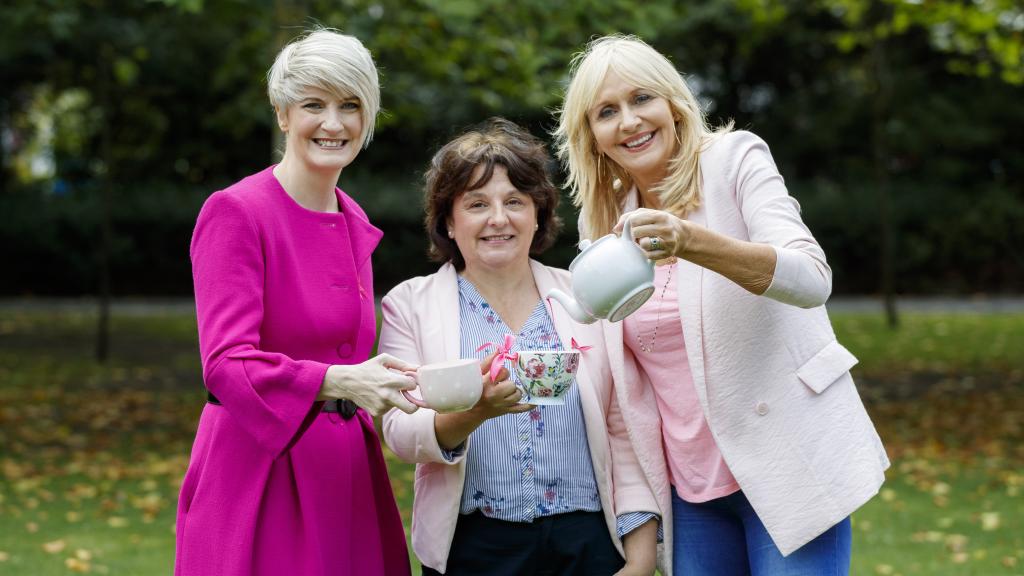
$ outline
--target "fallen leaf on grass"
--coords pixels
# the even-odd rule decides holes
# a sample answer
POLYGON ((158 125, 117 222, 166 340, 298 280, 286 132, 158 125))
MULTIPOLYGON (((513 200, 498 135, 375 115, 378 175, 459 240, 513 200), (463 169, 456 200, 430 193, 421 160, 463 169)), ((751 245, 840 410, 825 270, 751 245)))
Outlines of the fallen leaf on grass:
POLYGON ((122 528, 128 526, 128 521, 125 517, 113 516, 107 519, 108 525, 113 528, 122 528))
POLYGON ((45 543, 42 546, 45 552, 52 554, 59 553, 64 550, 66 546, 66 542, 61 539, 45 543))
POLYGON ((1000 516, 999 512, 985 512, 981 514, 981 526, 983 531, 996 531, 1000 526, 1000 516))
POLYGON ((945 539, 946 548, 952 552, 959 554, 960 553, 965 553, 965 552, 969 538, 965 535, 959 534, 950 534, 945 539))
POLYGON ((912 541, 920 543, 921 542, 929 542, 933 543, 942 541, 946 535, 942 532, 938 531, 926 531, 924 532, 920 532, 914 533, 911 537, 912 541))
POLYGON ((66 558, 64 562, 66 567, 73 572, 79 572, 83 573, 91 571, 91 566, 89 562, 75 557, 66 558))

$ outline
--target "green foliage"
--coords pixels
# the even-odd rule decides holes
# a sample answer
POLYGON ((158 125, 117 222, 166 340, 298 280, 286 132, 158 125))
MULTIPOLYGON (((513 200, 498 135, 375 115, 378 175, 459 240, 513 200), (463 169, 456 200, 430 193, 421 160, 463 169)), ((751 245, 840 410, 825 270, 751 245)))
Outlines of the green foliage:
MULTIPOLYGON (((0 212, 22 214, 19 261, 53 261, 83 277, 62 279, 66 294, 91 290, 97 217, 87 214, 74 223, 62 222, 46 204, 76 205, 45 196, 53 189, 92 195, 105 177, 113 180, 126 213, 153 190, 166 203, 164 220, 118 221, 115 291, 188 292, 188 278, 165 280, 188 269, 179 231, 191 229, 200 196, 272 163, 275 129, 262 78, 280 44, 317 23, 357 35, 373 52, 381 70, 384 112, 373 144, 342 177, 342 184, 388 234, 378 256, 381 290, 401 279, 402 271, 427 272, 420 229, 419 177, 433 151, 460 129, 493 115, 507 116, 543 136, 551 131, 572 55, 591 37, 611 32, 637 33, 669 56, 691 81, 715 125, 729 120, 764 137, 835 267, 837 292, 874 292, 878 257, 877 208, 881 191, 891 191, 897 235, 898 290, 937 292, 1015 291, 1024 284, 1024 269, 1014 247, 1020 245, 1024 151, 1017 143, 1024 123, 1020 81, 1023 14, 1013 0, 898 2, 894 0, 707 0, 693 3, 575 0, 554 5, 547 1, 307 0, 303 3, 176 0, 140 2, 51 0, 44 3, 16 0, 0 6, 6 29, 0 40, 0 125, 7 145, 0 147, 0 212), (134 238, 163 231, 175 235, 141 244, 134 238), (161 277, 149 286, 133 278, 161 277), (141 269, 128 262, 168 266, 141 269)), ((4 293, 52 291, 39 274, 23 273, 0 284, 4 293)), ((565 266, 572 255, 574 213, 566 208, 567 233, 545 260, 565 266)))
MULTIPOLYGON (((97 183, 91 182, 81 187, 70 187, 62 194, 32 190, 0 197, 0 240, 11 250, 5 262, 7 272, 0 277, 0 293, 24 296, 41 295, 80 295, 95 292, 99 256, 95 230, 101 216, 97 183)), ((144 188, 119 188, 112 190, 114 241, 111 247, 116 294, 185 294, 191 292, 191 276, 188 249, 195 217, 208 191, 192 187, 155 184, 144 188)))
POLYGON ((960 74, 985 77, 996 75, 1009 84, 1024 85, 1024 60, 1021 56, 1024 43, 1024 8, 1015 0, 982 0, 971 2, 949 0, 908 2, 900 0, 823 0, 822 7, 837 15, 850 28, 836 34, 837 46, 846 51, 865 46, 918 29, 926 32, 933 47, 948 56, 947 66, 950 71, 960 74), (884 13, 884 17, 871 16, 880 12, 884 13))

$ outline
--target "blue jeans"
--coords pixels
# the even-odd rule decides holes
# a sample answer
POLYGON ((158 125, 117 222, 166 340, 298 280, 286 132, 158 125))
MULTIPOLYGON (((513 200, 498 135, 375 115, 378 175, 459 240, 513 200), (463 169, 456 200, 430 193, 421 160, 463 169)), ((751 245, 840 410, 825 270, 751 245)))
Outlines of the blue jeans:
POLYGON ((849 574, 852 535, 850 521, 848 517, 786 557, 780 553, 742 491, 700 504, 689 503, 679 498, 673 488, 673 573, 689 576, 845 576, 849 574))

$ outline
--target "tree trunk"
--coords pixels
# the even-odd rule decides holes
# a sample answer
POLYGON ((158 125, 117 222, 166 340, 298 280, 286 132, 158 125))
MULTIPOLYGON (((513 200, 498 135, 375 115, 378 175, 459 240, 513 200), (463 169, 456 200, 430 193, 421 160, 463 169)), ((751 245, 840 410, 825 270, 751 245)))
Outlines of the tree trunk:
MULTIPOLYGON (((11 170, 9 170, 6 150, 2 142, 0 142, 0 195, 6 194, 8 182, 11 177, 11 170)), ((5 99, 0 99, 0 138, 4 134, 4 130, 8 120, 8 104, 9 100, 5 99)))
POLYGON ((108 64, 113 55, 108 45, 96 52, 101 56, 98 66, 99 99, 103 118, 101 133, 101 155, 103 159, 103 169, 99 176, 100 210, 100 223, 98 253, 98 301, 99 309, 96 342, 96 360, 101 363, 106 363, 109 358, 110 340, 110 325, 111 287, 110 254, 112 246, 111 188, 113 183, 113 160, 111 147, 113 126, 112 119, 112 105, 110 95, 111 71, 108 64))
MULTIPOLYGON (((886 134, 886 126, 890 111, 892 92, 890 73, 886 56, 886 38, 876 36, 871 45, 870 55, 871 63, 869 67, 874 78, 875 96, 873 101, 872 124, 873 167, 878 204, 878 223, 880 234, 879 288, 882 294, 887 324, 890 329, 896 329, 900 323, 896 306, 895 281, 895 247, 891 189, 888 167, 890 156, 886 134)), ((877 16, 876 22, 884 22, 888 19, 886 14, 887 8, 879 3, 873 3, 877 16)))

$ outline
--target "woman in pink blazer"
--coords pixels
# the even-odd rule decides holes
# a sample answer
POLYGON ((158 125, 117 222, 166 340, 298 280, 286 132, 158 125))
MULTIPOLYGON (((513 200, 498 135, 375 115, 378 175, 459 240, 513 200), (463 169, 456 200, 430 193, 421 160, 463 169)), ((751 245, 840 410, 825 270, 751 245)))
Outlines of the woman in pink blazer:
POLYGON ((509 353, 532 349, 582 349, 581 365, 563 406, 534 406, 518 403, 520 394, 503 369, 494 383, 486 375, 482 399, 468 412, 443 414, 424 408, 411 415, 394 409, 384 419, 384 438, 401 459, 417 463, 411 543, 427 574, 482 575, 560 574, 567 575, 653 574, 658 515, 664 514, 646 482, 645 467, 664 472, 660 455, 633 451, 613 391, 613 379, 599 325, 578 326, 558 307, 552 310, 540 296, 552 288, 569 289, 569 273, 531 261, 530 254, 542 251, 556 238, 558 193, 547 175, 548 156, 541 143, 510 121, 494 119, 446 144, 435 156, 426 177, 426 221, 434 256, 447 261, 436 274, 404 281, 384 298, 379 350, 419 365, 480 355, 480 344, 516 339, 509 353))
POLYGON ((620 324, 605 324, 609 355, 626 424, 635 445, 664 448, 669 477, 648 476, 662 506, 673 509, 671 551, 676 572, 690 576, 848 574, 851 544, 849 515, 877 492, 889 462, 848 372, 857 360, 835 339, 824 305, 831 289, 831 272, 820 247, 800 218, 798 203, 789 196, 765 143, 750 132, 709 129, 699 105, 678 72, 666 58, 635 37, 610 36, 595 40, 575 59, 556 134, 576 205, 581 207, 580 238, 593 238, 620 230, 628 217, 634 238, 656 264, 655 292, 641 309, 620 324))
POLYGON ((373 345, 375 323, 370 256, 382 236, 352 198, 336 187, 340 173, 369 141, 380 101, 376 70, 370 54, 356 38, 321 29, 290 44, 280 52, 268 76, 268 91, 287 145, 281 162, 211 195, 199 215, 191 246, 201 357, 209 401, 203 410, 178 504, 175 570, 176 576, 327 575, 409 575, 410 569, 404 534, 371 416, 393 407, 416 410, 400 393, 415 386, 411 379, 388 368, 402 370, 414 367, 384 355, 367 360, 373 345))

